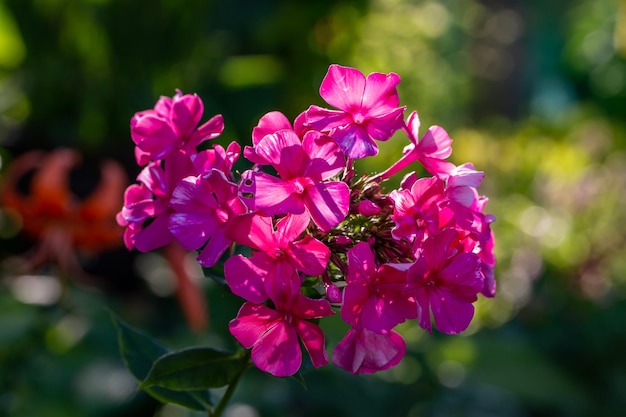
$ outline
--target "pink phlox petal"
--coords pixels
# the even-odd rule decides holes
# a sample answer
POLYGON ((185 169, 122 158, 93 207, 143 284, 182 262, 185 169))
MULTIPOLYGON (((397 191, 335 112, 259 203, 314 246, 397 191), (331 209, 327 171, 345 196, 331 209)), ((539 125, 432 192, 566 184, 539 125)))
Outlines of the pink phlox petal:
POLYGON ((277 246, 282 248, 286 248, 293 242, 301 236, 308 226, 310 222, 310 217, 306 212, 301 214, 290 214, 278 220, 276 223, 275 241, 277 246))
POLYGON ((371 295, 370 288, 365 285, 361 285, 354 283, 352 284, 348 284, 344 287, 343 292, 342 304, 340 310, 341 317, 343 321, 352 326, 359 326, 361 313, 365 304, 371 295))
POLYGON ((193 158, 195 154, 190 154, 180 150, 174 150, 169 153, 167 157, 163 162, 163 169, 165 173, 165 183, 167 195, 170 195, 179 182, 183 179, 190 176, 196 176, 200 174, 193 162, 193 158))
POLYGON ((296 133, 298 137, 303 138, 308 131, 312 130, 312 127, 307 124, 307 116, 306 111, 302 111, 294 120, 293 129, 296 133))
POLYGON ((218 114, 214 116, 191 133, 186 142, 186 148, 190 149, 195 148, 205 141, 216 138, 222 134, 224 127, 223 116, 218 114))
POLYGON ((401 107, 392 110, 387 113, 380 115, 375 118, 368 119, 364 126, 369 137, 381 141, 385 141, 391 138, 395 132, 404 126, 404 122, 403 120, 405 107, 401 107))
POLYGON ((475 170, 474 166, 470 162, 456 167, 451 172, 446 184, 448 188, 461 187, 469 187, 478 188, 481 184, 484 178, 484 172, 475 170))
POLYGON ((332 110, 320 107, 312 104, 305 112, 305 117, 306 123, 303 125, 306 127, 322 133, 327 134, 338 127, 350 125, 353 121, 352 117, 347 113, 341 110, 332 110))
POLYGON ((400 185, 400 190, 410 190, 412 186, 419 178, 419 177, 415 171, 408 173, 402 178, 400 185))
POLYGON ((269 298, 273 301, 279 311, 287 312, 291 311, 295 298, 300 293, 301 279, 297 272, 285 257, 281 256, 273 259, 264 279, 264 286, 269 298))
POLYGON ((443 333, 450 334, 457 334, 466 330, 474 315, 474 307, 472 303, 458 298, 447 290, 442 288, 434 288, 429 291, 429 296, 430 306, 437 329, 443 333))
POLYGON ((165 213, 154 218, 152 222, 146 226, 136 231, 133 238, 134 247, 141 252, 148 252, 164 246, 173 241, 174 237, 168 228, 170 219, 168 213, 165 213))
POLYGON ((363 200, 358 203, 357 209, 358 213, 364 216, 375 216, 381 212, 381 207, 369 200, 363 200))
POLYGON ((226 150, 220 145, 213 145, 213 148, 202 151, 192 156, 192 159, 194 166, 199 174, 207 173, 214 168, 226 173, 230 173, 233 165, 239 157, 241 150, 240 145, 236 142, 231 142, 231 143, 226 150))
POLYGON ((204 109, 201 99, 195 94, 178 94, 174 97, 170 112, 170 118, 172 125, 174 131, 181 140, 185 140, 194 130, 201 119, 204 109))
POLYGON ((131 122, 131 138, 142 152, 148 154, 152 160, 156 160, 164 158, 173 149, 179 145, 179 139, 168 120, 153 113, 142 113, 144 114, 134 116, 131 122))
POLYGON ((483 276, 483 280, 484 284, 482 289, 481 294, 486 297, 491 298, 495 297, 497 284, 496 283, 494 271, 494 267, 488 264, 483 262, 481 265, 481 272, 483 276))
POLYGON ((292 130, 281 130, 265 136, 255 147, 257 155, 266 160, 275 168, 280 177, 284 180, 290 180, 302 176, 305 167, 308 165, 309 161, 302 148, 302 142, 292 130))
POLYGON ((272 111, 262 116, 257 125, 252 129, 252 143, 256 146, 266 135, 275 133, 280 130, 293 130, 290 122, 284 114, 278 111, 272 111))
POLYGON ((323 231, 328 231, 345 219, 348 213, 349 207, 350 191, 348 185, 343 182, 326 182, 307 187, 303 196, 305 205, 314 223, 323 231))
POLYGON ((310 131, 305 134, 302 145, 304 151, 308 156, 309 162, 302 175, 318 181, 326 180, 336 175, 344 169, 345 165, 345 160, 341 150, 335 142, 331 138, 316 131, 310 131))
POLYGON ((120 213, 123 219, 127 222, 142 222, 148 218, 157 214, 155 208, 155 202, 153 199, 153 195, 147 187, 143 184, 132 184, 126 188, 124 195, 124 204, 120 213))
POLYGON ((253 347, 266 332, 277 324, 282 319, 282 315, 276 311, 264 305, 247 302, 241 307, 236 317, 230 321, 229 326, 230 333, 247 349, 253 347))
POLYGON ((324 366, 328 363, 328 357, 325 348, 325 337, 321 328, 313 323, 303 320, 299 320, 295 322, 295 326, 297 333, 306 349, 311 359, 312 365, 316 368, 324 366))
POLYGON ((214 233, 210 237, 205 246, 196 258, 199 264, 205 267, 211 267, 215 265, 233 242, 226 238, 224 234, 225 227, 224 224, 219 224, 216 228, 214 233))
POLYGON ((239 189, 241 197, 248 207, 253 211, 260 211, 269 216, 291 213, 296 214, 301 214, 306 210, 302 196, 299 192, 298 184, 280 179, 262 172, 248 170, 243 173, 239 189))
POLYGON ((347 256, 349 269, 346 278, 346 282, 349 284, 368 285, 373 280, 377 273, 377 268, 373 252, 370 246, 365 242, 359 242, 347 252, 347 256))
MULTIPOLYGON (((153 109, 147 110, 147 112, 154 112, 158 115, 165 118, 169 119, 174 101, 173 97, 164 96, 160 96, 155 105, 153 109)), ((181 91, 177 89, 174 97, 178 97, 182 96, 181 91)))
POLYGON ((224 273, 226 281, 232 292, 236 295, 254 303, 262 303, 267 300, 268 296, 265 290, 264 281, 267 271, 271 266, 272 259, 262 252, 257 252, 249 259, 238 254, 227 259, 224 265, 224 273))
POLYGON ((397 74, 393 73, 386 74, 375 72, 368 75, 366 81, 361 103, 362 108, 367 109, 367 116, 375 118, 388 113, 391 110, 398 107, 400 102, 397 90, 397 86, 400 82, 400 78, 397 74))
POLYGON ((276 239, 273 228, 272 218, 267 216, 262 216, 256 213, 248 213, 240 216, 234 221, 229 224, 225 232, 226 236, 233 241, 257 250, 268 252, 272 252, 277 248, 276 239))
POLYGON ((343 369, 356 375, 361 374, 369 374, 388 369, 398 364, 406 352, 406 344, 404 340, 397 332, 393 331, 386 334, 378 334, 362 328, 352 328, 335 348, 333 354, 333 364, 343 369))
POLYGON ((289 246, 287 250, 291 264, 298 270, 310 276, 316 276, 322 274, 325 270, 330 258, 330 249, 320 241, 307 234, 300 240, 289 246))
POLYGON ((253 348, 251 358, 254 364, 260 369, 277 377, 283 377, 290 376, 296 373, 300 367, 302 362, 302 352, 298 340, 298 336, 294 326, 283 319, 279 321, 260 338, 253 348))
POLYGON ((441 281, 440 286, 445 287, 458 298, 470 302, 475 301, 477 293, 481 291, 483 287, 483 278, 480 272, 480 267, 481 263, 479 258, 475 253, 463 252, 455 255, 447 265, 439 272, 439 277, 441 281))
POLYGON ((446 228, 436 235, 429 238, 423 245, 422 252, 422 256, 426 261, 430 271, 441 271, 449 260, 458 252, 456 248, 454 248, 454 244, 458 242, 460 232, 452 228, 446 228))
MULTIPOLYGON (((366 85, 366 78, 358 69, 331 64, 321 84, 319 92, 321 97, 329 104, 339 109, 349 112, 356 108, 360 108, 365 93, 366 85)), ((373 83, 371 95, 376 92, 377 83, 373 83)))
POLYGON ((299 293, 296 294, 291 312, 297 317, 301 319, 315 319, 333 315, 334 313, 330 304, 326 299, 311 299, 299 293))
POLYGON ((447 132, 442 127, 434 125, 428 128, 428 129, 419 141, 416 148, 421 157, 425 157, 442 160, 446 159, 451 155, 452 151, 451 145, 452 141, 447 132))
POLYGON ((406 122, 406 126, 408 137, 411 142, 410 146, 413 148, 418 144, 420 121, 417 111, 412 111, 409 115, 406 122))

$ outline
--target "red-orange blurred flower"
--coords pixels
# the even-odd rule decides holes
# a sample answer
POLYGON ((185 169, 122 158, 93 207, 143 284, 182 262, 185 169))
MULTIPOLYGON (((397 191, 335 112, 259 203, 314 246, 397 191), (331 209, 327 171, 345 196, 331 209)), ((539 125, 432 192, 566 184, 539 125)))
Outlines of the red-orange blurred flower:
POLYGON ((28 260, 30 268, 36 268, 47 262, 57 263, 64 272, 82 273, 76 255, 76 251, 95 253, 121 245, 121 228, 116 224, 115 214, 118 210, 128 180, 124 170, 120 164, 112 160, 103 160, 98 167, 98 174, 89 185, 86 178, 77 178, 77 183, 86 184, 87 192, 79 193, 71 187, 72 178, 80 175, 80 169, 83 163, 81 155, 78 151, 70 149, 59 149, 47 153, 43 151, 32 151, 24 154, 14 160, 8 168, 4 176, 1 196, 3 208, 15 211, 21 218, 23 233, 38 242, 36 247, 28 260))

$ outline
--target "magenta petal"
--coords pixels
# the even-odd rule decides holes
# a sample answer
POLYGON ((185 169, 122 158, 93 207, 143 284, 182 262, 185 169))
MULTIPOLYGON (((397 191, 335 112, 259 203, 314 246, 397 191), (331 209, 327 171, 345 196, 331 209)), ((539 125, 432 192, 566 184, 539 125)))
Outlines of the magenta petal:
POLYGON ((215 265, 231 244, 233 242, 224 236, 224 225, 220 225, 210 237, 206 245, 197 257, 197 261, 204 267, 210 267, 215 265))
POLYGON ((201 99, 196 95, 187 94, 180 96, 176 96, 171 107, 171 120, 178 137, 182 139, 184 138, 193 131, 201 119, 204 108, 201 99))
POLYGON ((366 86, 366 79, 364 75, 356 69, 333 64, 329 67, 328 71, 321 84, 320 89, 320 95, 326 102, 335 107, 342 110, 349 111, 356 107, 360 107, 366 86))
POLYGON ((251 259, 238 255, 228 258, 224 265, 224 274, 227 283, 233 293, 253 303, 263 303, 267 298, 267 294, 264 287, 263 278, 267 272, 263 267, 267 265, 257 265, 259 258, 255 259, 254 255, 251 259))
POLYGON ((315 131, 309 131, 305 136, 303 140, 303 147, 304 151, 308 156, 310 161, 304 172, 304 176, 312 178, 317 181, 325 180, 339 173, 345 167, 345 162, 342 151, 334 141, 334 140, 315 131))
POLYGON ((321 242, 307 234, 303 239, 289 246, 288 251, 290 257, 290 261, 295 268, 304 273, 311 276, 316 276, 322 274, 325 270, 330 257, 330 249, 321 242))
POLYGON ((358 326, 360 323, 360 318, 363 307, 371 295, 370 289, 366 286, 354 284, 348 284, 343 291, 343 302, 340 311, 342 319, 351 326, 358 326))
POLYGON ((328 231, 333 227, 342 222, 348 213, 350 192, 348 185, 343 182, 330 182, 326 183, 322 183, 307 187, 304 196, 304 203, 316 225, 323 231, 328 231))
POLYGON ((164 246, 170 243, 174 237, 168 229, 169 219, 169 215, 165 214, 155 218, 155 220, 146 227, 141 230, 134 235, 134 245, 140 252, 149 252, 153 250, 164 246))
POLYGON ((187 147, 193 149, 202 143, 207 140, 213 139, 219 136, 223 131, 224 127, 223 116, 221 115, 215 115, 210 119, 199 127, 192 133, 187 142, 187 147))
POLYGON ((451 145, 452 141, 445 129, 439 126, 431 126, 420 140, 417 149, 420 154, 429 157, 443 160, 447 158, 451 155, 452 151, 451 145))
POLYGON ((262 216, 255 213, 250 213, 242 215, 228 225, 225 234, 231 240, 254 249, 265 251, 265 252, 272 251, 276 245, 273 233, 272 217, 262 216))
POLYGON ((333 364, 346 370, 356 375, 361 374, 368 374, 387 369, 397 365, 404 356, 406 352, 406 344, 403 338, 397 332, 392 331, 384 335, 374 333, 364 329, 353 329, 349 330, 345 337, 336 347, 333 353, 333 364))
POLYGON ((310 222, 310 217, 306 212, 301 214, 290 214, 280 219, 276 224, 275 240, 278 247, 284 248, 297 239, 306 229, 310 222))
POLYGON ((292 310, 293 314, 302 319, 314 319, 333 315, 334 313, 330 304, 326 299, 313 299, 306 297, 299 293, 298 292, 295 296, 293 308, 292 310))
POLYGON ((298 334, 311 358, 311 361, 314 367, 319 368, 317 367, 325 366, 328 362, 328 357, 325 348, 325 339, 324 334, 321 328, 313 323, 302 320, 298 320, 295 325, 298 334))
POLYGON ((280 176, 284 180, 289 180, 301 176, 304 169, 305 156, 300 139, 297 136, 292 130, 281 130, 277 132, 266 136, 256 145, 255 149, 258 156, 270 162, 280 176))
POLYGON ((291 124, 285 115, 278 111, 272 111, 261 117, 257 126, 253 128, 252 135, 252 143, 255 145, 268 134, 272 134, 283 129, 292 129, 291 124))
POLYGON ((353 121, 349 114, 340 110, 330 110, 318 106, 312 105, 305 111, 306 124, 317 131, 326 132, 332 129, 352 123, 353 121))
POLYGON ((253 348, 251 357, 254 364, 260 369, 277 377, 283 377, 295 374, 299 369, 302 362, 302 353, 299 344, 295 328, 283 320, 277 322, 275 326, 269 329, 260 339, 253 348))
POLYGON ((362 97, 362 104, 363 108, 368 109, 367 113, 368 117, 378 117, 389 109, 398 107, 399 103, 399 98, 396 88, 400 81, 400 77, 394 73, 385 74, 381 73, 371 73, 367 77, 362 97))
POLYGON ((405 107, 395 109, 389 113, 369 120, 369 121, 366 125, 366 129, 367 133, 370 137, 380 141, 385 141, 391 138, 395 132, 404 126, 403 114, 405 107))
POLYGON ((458 254, 453 258, 452 262, 441 271, 439 275, 443 281, 442 285, 448 288, 454 288, 455 295, 466 297, 473 300, 475 296, 483 287, 483 280, 479 270, 480 266, 480 260, 476 254, 467 252, 458 254))
POLYGON ((214 235, 219 224, 217 220, 209 213, 181 213, 175 212, 170 216, 169 229, 181 244, 188 250, 196 250, 203 246, 206 241, 214 235))
POLYGON ((236 318, 230 321, 229 326, 229 331, 244 347, 249 349, 257 343, 261 337, 279 321, 282 319, 280 314, 264 305, 246 302, 241 307, 236 318))
POLYGON ((473 318, 474 312, 474 307, 472 303, 457 299, 454 295, 442 289, 437 288, 432 291, 429 298, 435 324, 438 330, 444 333, 451 334, 456 334, 460 333, 466 329, 473 318))
POLYGON ((283 214, 292 213, 299 214, 304 212, 305 207, 301 197, 296 191, 293 184, 267 174, 260 172, 246 171, 242 176, 242 181, 240 187, 240 192, 246 204, 254 210, 260 210, 267 215, 283 214))
POLYGON ((368 285, 375 276, 377 272, 374 256, 371 248, 367 242, 359 242, 354 247, 349 250, 347 255, 349 268, 346 280, 347 284, 353 284, 368 285))
POLYGON ((417 111, 412 111, 407 119, 406 124, 409 134, 409 138, 414 145, 417 145, 419 134, 420 120, 417 111))

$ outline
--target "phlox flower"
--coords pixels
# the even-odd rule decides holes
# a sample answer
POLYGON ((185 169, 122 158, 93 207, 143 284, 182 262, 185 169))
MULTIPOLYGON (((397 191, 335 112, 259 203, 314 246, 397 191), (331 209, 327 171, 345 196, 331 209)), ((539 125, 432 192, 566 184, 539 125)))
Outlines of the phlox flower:
MULTIPOLYGON (((394 211, 392 218, 395 223, 392 233, 395 239, 407 238, 417 243, 421 242, 425 236, 436 234, 449 220, 446 212, 442 212, 442 206, 446 201, 444 191, 444 182, 434 177, 416 179, 408 189, 393 190, 388 196, 394 201, 394 211)), ((405 182, 402 187, 410 185, 405 182)))
POLYGON ((393 327, 409 318, 416 318, 415 301, 406 294, 405 289, 407 276, 406 269, 388 264, 384 264, 379 267, 376 265, 374 255, 369 245, 365 242, 360 242, 348 251, 348 273, 346 279, 346 285, 343 291, 343 303, 341 307, 341 316, 343 320, 352 326, 360 326, 373 332, 383 334, 389 332, 393 327))
POLYGON ((220 114, 213 117, 201 126, 197 127, 203 114, 204 108, 202 101, 196 94, 182 94, 178 89, 173 97, 161 97, 156 103, 154 108, 136 113, 132 118, 130 125, 132 138, 136 145, 135 155, 138 165, 145 165, 148 161, 163 159, 174 149, 178 149, 195 153, 195 148, 204 141, 215 138, 223 132, 223 118, 220 114))
POLYGON ((178 151, 170 153, 165 161, 152 161, 141 171, 137 178, 138 184, 132 184, 125 190, 123 207, 116 217, 119 225, 126 227, 123 235, 125 244, 128 249, 136 248, 140 251, 147 252, 166 245, 174 239, 168 228, 171 213, 170 200, 172 192, 179 181, 187 176, 197 174, 197 169, 194 165, 189 155, 178 151))
POLYGON ((300 284, 300 279, 296 272, 301 272, 311 276, 317 276, 325 271, 330 255, 330 250, 322 243, 308 234, 298 240, 309 224, 309 218, 307 214, 284 216, 273 227, 272 218, 251 213, 240 217, 227 228, 226 235, 229 239, 252 248, 254 252, 251 258, 246 258, 241 255, 232 256, 225 262, 224 271, 226 282, 234 293, 251 302, 262 303, 269 297, 275 302, 279 293, 277 289, 283 281, 294 279, 300 284))
POLYGON ((403 127, 403 116, 405 107, 399 107, 399 98, 396 87, 401 78, 396 74, 371 73, 366 77, 356 69, 333 64, 329 68, 320 88, 320 95, 329 104, 340 110, 332 110, 313 105, 306 111, 306 124, 315 130, 328 133, 337 143, 348 158, 361 158, 375 155, 379 152, 375 140, 386 141, 399 129, 403 127))
POLYGON ((397 365, 404 356, 406 352, 406 343, 400 334, 393 330, 387 333, 383 334, 376 333, 361 327, 358 327, 350 329, 342 340, 338 343, 333 352, 332 360, 333 364, 355 375, 362 374, 369 374, 388 369, 397 365))
POLYGON ((173 210, 169 220, 169 230, 187 250, 197 250, 204 246, 197 258, 198 262, 207 268, 214 265, 232 242, 224 236, 224 232, 228 224, 238 216, 247 212, 247 206, 239 199, 237 184, 230 182, 222 171, 213 168, 209 173, 196 176, 190 176, 180 181, 172 193, 170 204, 173 210))
POLYGON ((307 132, 301 142, 294 131, 285 129, 263 137, 255 147, 256 155, 262 157, 273 166, 278 174, 278 178, 263 172, 250 170, 243 173, 240 187, 241 195, 252 210, 270 216, 289 213, 298 214, 308 212, 315 224, 323 231, 328 231, 344 219, 348 212, 350 191, 348 185, 340 181, 326 181, 344 169, 344 161, 340 150, 330 138, 314 131, 307 132))
POLYGON ((275 376, 282 377, 292 375, 300 368, 302 361, 302 354, 298 337, 310 355, 313 366, 318 367, 326 365, 328 360, 325 348, 325 340, 323 332, 319 326, 307 320, 333 315, 333 311, 328 301, 324 299, 311 299, 300 294, 300 285, 293 280, 285 280, 280 289, 281 294, 276 297, 275 310, 264 305, 247 302, 240 309, 236 318, 229 323, 229 329, 232 335, 246 348, 252 348, 251 359, 258 368, 275 376))
POLYGON ((465 330, 473 317, 474 311, 473 302, 477 301, 477 294, 484 288, 483 277, 480 271, 481 263, 477 254, 464 251, 460 240, 465 234, 451 228, 446 228, 436 235, 430 237, 423 242, 421 249, 417 255, 417 261, 407 269, 407 291, 415 297, 417 305, 418 320, 421 327, 432 333, 431 312, 437 329, 443 333, 454 334, 459 333, 465 330))

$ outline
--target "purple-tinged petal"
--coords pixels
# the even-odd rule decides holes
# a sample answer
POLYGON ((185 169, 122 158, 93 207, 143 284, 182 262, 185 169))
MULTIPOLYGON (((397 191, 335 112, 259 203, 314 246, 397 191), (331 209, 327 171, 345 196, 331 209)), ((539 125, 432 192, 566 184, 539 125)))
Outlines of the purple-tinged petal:
POLYGON ((306 188, 304 195, 304 203, 316 225, 323 231, 328 231, 333 227, 343 221, 348 212, 350 191, 348 185, 343 182, 330 182, 326 183, 320 183, 306 188))
POLYGON ((378 147, 375 141, 370 137, 365 129, 360 125, 354 124, 350 124, 336 128, 336 129, 331 132, 331 136, 333 139, 339 146, 347 157, 354 159, 365 158, 363 157, 374 156, 378 154, 378 147))
POLYGON ((219 222, 211 212, 209 211, 203 213, 185 212, 186 213, 176 212, 170 216, 169 226, 169 230, 184 247, 189 250, 196 250, 203 246, 207 240, 215 235, 219 222))
POLYGON ((447 132, 442 127, 434 125, 428 128, 428 129, 420 140, 417 146, 417 149, 420 155, 443 160, 447 158, 451 155, 452 151, 451 145, 452 141, 447 132))
POLYGON ((224 236, 224 225, 220 225, 210 237, 206 245, 202 250, 196 259, 202 266, 207 267, 214 266, 229 247, 231 245, 232 241, 228 239, 224 236))
POLYGON ((155 218, 155 220, 147 226, 143 228, 134 235, 134 245, 140 252, 148 252, 164 246, 170 243, 175 238, 168 229, 169 219, 168 215, 164 214, 155 218))
POLYGON ((336 347, 333 353, 333 364, 346 370, 356 375, 361 374, 368 374, 391 368, 397 365, 404 356, 406 352, 406 344, 403 338, 397 332, 392 331, 384 335, 374 333, 365 329, 353 329, 349 330, 345 337, 336 347))

